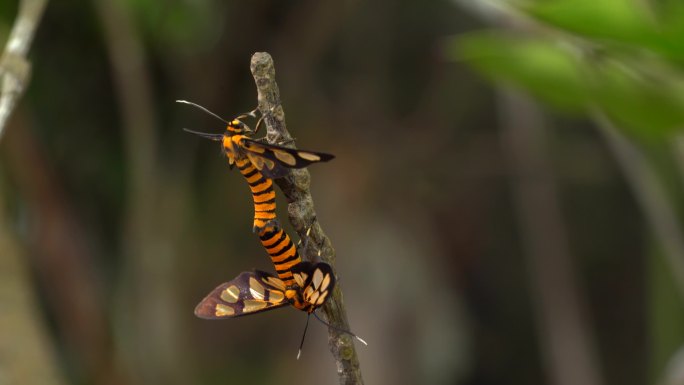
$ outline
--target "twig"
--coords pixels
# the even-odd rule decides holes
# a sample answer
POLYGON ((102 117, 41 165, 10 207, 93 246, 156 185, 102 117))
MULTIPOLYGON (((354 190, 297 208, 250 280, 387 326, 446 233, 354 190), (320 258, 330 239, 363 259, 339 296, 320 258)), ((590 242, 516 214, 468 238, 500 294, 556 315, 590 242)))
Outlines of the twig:
POLYGON ((17 18, 13 26, 4 51, 0 60, 0 140, 7 122, 29 82, 31 67, 26 57, 36 29, 43 13, 47 0, 21 0, 17 18))
MULTIPOLYGON (((288 212, 290 221, 302 240, 307 237, 307 228, 311 229, 307 238, 321 250, 321 259, 334 267, 335 252, 328 237, 326 236, 317 220, 310 191, 310 175, 307 169, 292 170, 291 175, 275 180, 285 195, 288 202, 288 212)), ((275 80, 275 73, 273 61, 270 55, 264 52, 257 52, 251 58, 251 71, 257 85, 259 109, 266 117, 267 139, 270 143, 283 142, 289 143, 292 138, 286 128, 284 113, 280 100, 279 90, 275 80)), ((352 338, 329 327, 329 346, 336 361, 340 385, 363 384, 359 362, 352 338)), ((349 330, 349 326, 339 283, 323 309, 329 323, 338 328, 349 330)), ((307 260, 313 260, 316 256, 313 248, 307 248, 307 260)))

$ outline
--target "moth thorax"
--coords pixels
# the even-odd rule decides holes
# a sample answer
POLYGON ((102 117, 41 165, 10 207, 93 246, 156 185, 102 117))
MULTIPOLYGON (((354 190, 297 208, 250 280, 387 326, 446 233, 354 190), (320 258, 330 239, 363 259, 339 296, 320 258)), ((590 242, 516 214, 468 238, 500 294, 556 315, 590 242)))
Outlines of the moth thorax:
POLYGON ((300 297, 298 290, 291 289, 287 289, 285 292, 285 297, 291 302, 300 300, 301 295, 300 297))
POLYGON ((229 134, 227 134, 223 136, 223 138, 222 145, 225 152, 229 157, 233 157, 235 153, 235 147, 233 141, 233 136, 229 134))

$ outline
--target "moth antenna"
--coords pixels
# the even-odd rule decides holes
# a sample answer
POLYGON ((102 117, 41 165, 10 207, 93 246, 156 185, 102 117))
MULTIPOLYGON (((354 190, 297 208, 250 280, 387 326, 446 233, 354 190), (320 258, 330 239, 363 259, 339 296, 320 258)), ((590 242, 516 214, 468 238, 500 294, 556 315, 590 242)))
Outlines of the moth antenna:
POLYGON ((185 128, 183 128, 184 131, 200 136, 204 138, 209 139, 215 141, 222 141, 223 139, 223 134, 206 133, 202 132, 195 131, 185 128))
POLYGON ((308 327, 310 316, 310 314, 308 314, 304 330, 301 341, 299 347, 297 356, 297 360, 299 359, 302 351, 303 346, 305 339, 306 334, 308 327))
POLYGON ((342 329, 332 325, 325 321, 320 318, 316 313, 317 312, 313 312, 314 315, 316 319, 317 319, 322 323, 330 328, 342 333, 345 333, 353 337, 368 347, 368 343, 364 340, 355 334, 347 330, 342 329))
POLYGON ((195 107, 218 119, 223 122, 227 125, 230 123, 218 115, 216 114, 204 107, 195 103, 184 100, 176 100, 177 103, 181 103, 190 105, 195 107))

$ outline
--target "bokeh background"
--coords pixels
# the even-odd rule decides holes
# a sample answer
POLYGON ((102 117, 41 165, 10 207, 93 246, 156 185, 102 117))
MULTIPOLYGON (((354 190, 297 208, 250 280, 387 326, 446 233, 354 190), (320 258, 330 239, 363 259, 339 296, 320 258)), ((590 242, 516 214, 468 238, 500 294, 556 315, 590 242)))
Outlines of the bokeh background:
MULTIPOLYGON (((201 321, 191 314, 195 305, 210 289, 249 268, 272 269, 251 228, 252 205, 241 175, 228 169, 217 144, 182 132, 182 128, 222 133, 223 124, 198 110, 174 102, 177 98, 194 101, 228 118, 256 107, 256 92, 248 66, 252 52, 267 51, 273 56, 289 129, 301 148, 335 153, 335 161, 310 167, 317 216, 337 252, 336 266, 352 329, 370 343, 357 347, 366 384, 684 384, 684 247, 681 217, 684 199, 684 6, 678 0, 412 1, 341 1, 96 0, 49 2, 31 49, 32 80, 0 143, 0 384, 336 384, 338 379, 323 325, 311 324, 301 360, 294 359, 306 316, 290 308, 222 322, 201 321)), ((16 17, 19 1, 0 2, 0 38, 6 39, 16 17)), ((279 214, 285 223, 285 203, 281 199, 279 214)))

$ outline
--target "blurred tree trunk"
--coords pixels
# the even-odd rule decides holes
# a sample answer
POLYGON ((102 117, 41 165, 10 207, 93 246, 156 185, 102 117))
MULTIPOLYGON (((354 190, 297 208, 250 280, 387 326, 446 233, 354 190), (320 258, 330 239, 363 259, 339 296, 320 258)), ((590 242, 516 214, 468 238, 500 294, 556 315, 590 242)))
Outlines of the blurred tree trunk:
POLYGON ((53 385, 60 385, 64 383, 56 362, 53 345, 45 330, 44 317, 38 310, 34 290, 26 263, 27 255, 19 246, 13 231, 9 227, 4 211, 0 204, 0 302, 2 306, 0 320, 0 329, 2 333, 0 340, 0 384, 53 385))
POLYGON ((594 343, 586 317, 585 304, 577 284, 572 260, 553 176, 545 150, 544 124, 542 114, 531 101, 519 93, 508 90, 499 90, 499 99, 503 149, 508 153, 510 169, 513 180, 514 203, 517 207, 523 245, 528 261, 531 297, 536 308, 541 349, 550 383, 558 385, 601 385, 602 381, 594 343))
POLYGON ((158 123, 156 117, 152 83, 149 75, 145 48, 132 16, 126 4, 103 0, 94 2, 102 25, 121 113, 125 147, 127 174, 127 208, 124 214, 123 245, 123 270, 117 286, 117 308, 119 333, 119 356, 135 374, 137 383, 189 384, 188 363, 182 343, 178 304, 177 270, 179 246, 184 222, 187 180, 179 173, 163 179, 157 148, 160 139, 157 134, 158 123))
POLYGON ((119 384, 120 374, 111 359, 111 337, 97 272, 87 243, 88 233, 80 226, 63 189, 44 155, 39 142, 34 139, 23 115, 19 114, 13 131, 8 132, 5 142, 5 157, 10 173, 27 205, 29 217, 29 231, 28 236, 32 253, 35 257, 34 263, 40 284, 44 289, 49 309, 56 321, 59 335, 64 340, 68 352, 72 354, 73 362, 79 363, 74 367, 79 379, 97 384, 119 384))

